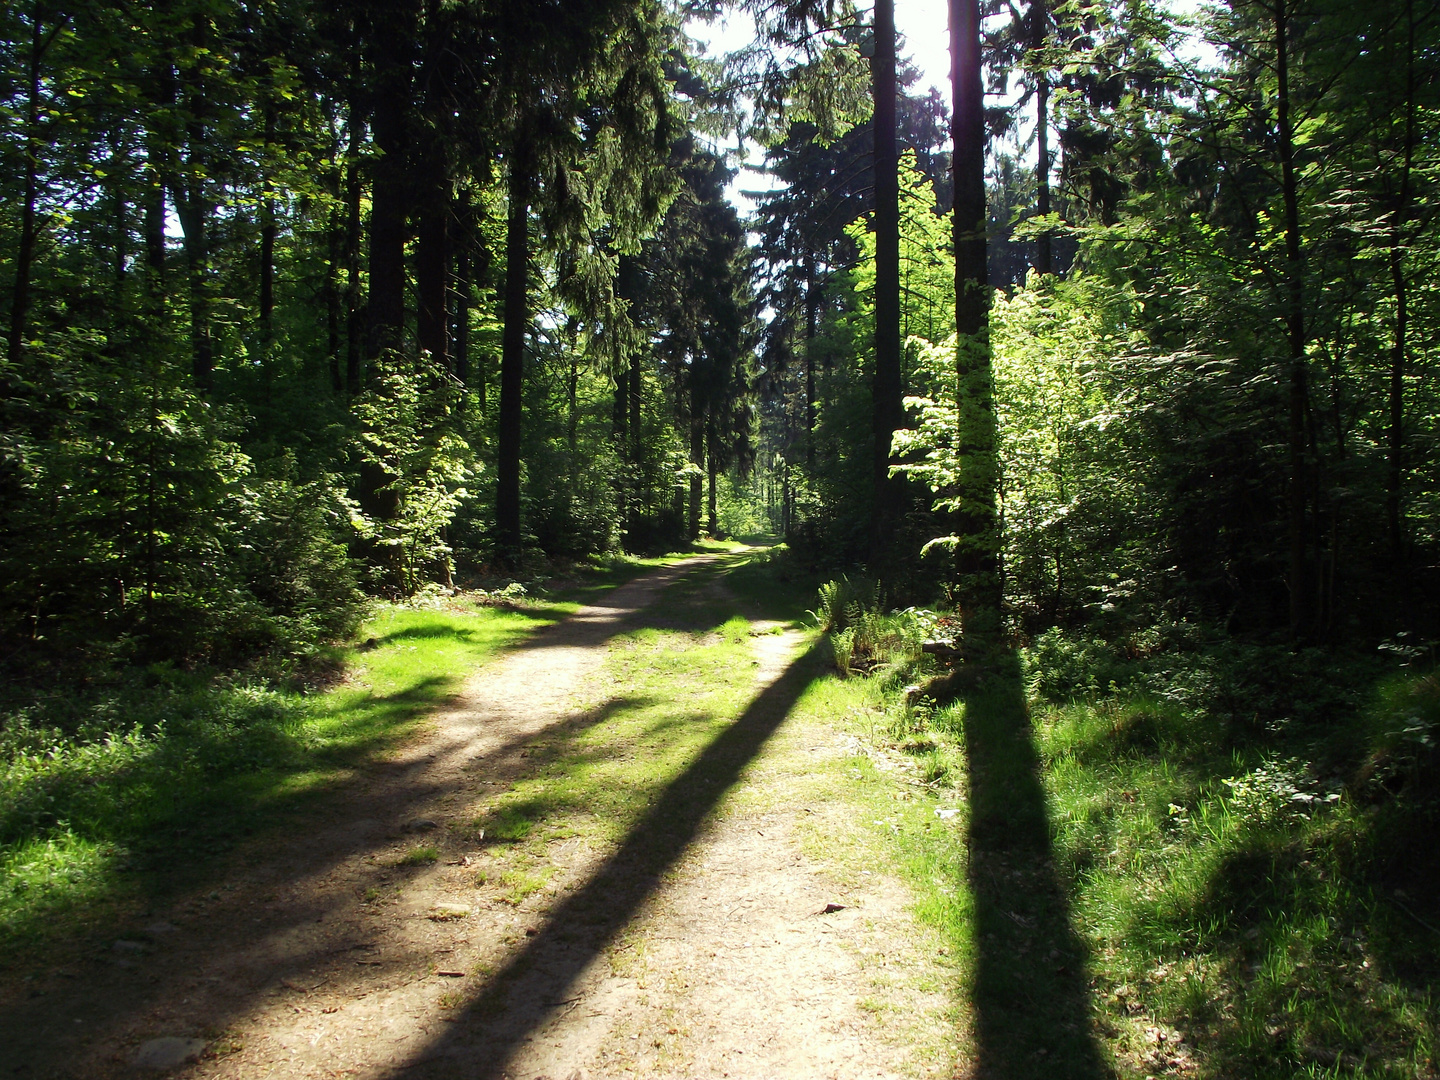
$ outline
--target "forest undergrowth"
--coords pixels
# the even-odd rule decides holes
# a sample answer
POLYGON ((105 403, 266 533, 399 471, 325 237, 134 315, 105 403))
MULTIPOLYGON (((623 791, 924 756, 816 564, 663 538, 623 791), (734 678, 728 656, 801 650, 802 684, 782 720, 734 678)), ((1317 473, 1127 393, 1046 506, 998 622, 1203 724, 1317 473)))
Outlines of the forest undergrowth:
POLYGON ((555 578, 454 592, 432 589, 399 604, 377 604, 350 645, 332 647, 307 668, 270 670, 262 664, 240 672, 162 664, 99 673, 42 690, 16 687, 0 705, 0 953, 0 966, 23 962, 63 940, 82 944, 87 934, 149 904, 151 897, 208 880, 242 840, 295 821, 310 797, 342 783, 376 754, 405 740, 429 712, 457 692, 467 673, 489 657, 576 610, 580 603, 668 559, 595 558, 555 578))
POLYGON ((1008 1076, 1419 1077, 1435 1075, 1440 923, 1433 835, 1438 822, 1435 728, 1440 719, 1440 681, 1425 650, 1395 646, 1376 655, 1342 654, 1238 640, 1183 623, 1109 638, 1053 629, 1004 654, 946 671, 920 645, 946 636, 943 618, 919 609, 886 612, 876 586, 841 579, 822 587, 813 616, 829 634, 837 674, 821 707, 847 719, 857 752, 845 765, 850 781, 872 789, 876 813, 870 855, 893 854, 916 890, 919 912, 945 934, 967 973, 958 1004, 981 1067, 1008 1076))

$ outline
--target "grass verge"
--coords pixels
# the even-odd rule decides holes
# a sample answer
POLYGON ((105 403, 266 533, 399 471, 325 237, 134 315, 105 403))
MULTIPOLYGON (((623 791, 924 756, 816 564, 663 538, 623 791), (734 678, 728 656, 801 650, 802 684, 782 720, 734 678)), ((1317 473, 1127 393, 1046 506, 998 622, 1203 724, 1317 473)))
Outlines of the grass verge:
POLYGON ((1095 657, 1078 662, 1051 640, 1026 656, 993 664, 945 708, 933 708, 904 689, 926 675, 921 658, 899 655, 873 666, 869 678, 834 678, 811 692, 809 706, 839 721, 853 748, 816 770, 816 801, 869 792, 870 811, 854 822, 817 825, 815 847, 850 865, 892 864, 910 881, 918 911, 957 959, 954 1020, 967 1056, 963 1070, 1010 1077, 1435 1077, 1440 934, 1434 830, 1440 819, 1434 736, 1440 728, 1440 678, 1418 672, 1383 674, 1375 665, 1224 644, 1152 663, 1148 681, 1111 671, 1097 681, 1095 657))
POLYGON ((337 651, 333 658, 339 676, 329 690, 318 692, 159 665, 31 696, 0 716, 0 966, 58 961, 56 942, 82 947, 88 936, 146 908, 152 897, 204 879, 242 839, 292 820, 314 796, 344 782, 364 759, 405 739, 425 715, 455 692, 469 670, 612 587, 681 555, 659 559, 615 558, 557 583, 546 596, 496 605, 485 597, 428 598, 412 606, 384 606, 361 628, 359 644, 337 651))

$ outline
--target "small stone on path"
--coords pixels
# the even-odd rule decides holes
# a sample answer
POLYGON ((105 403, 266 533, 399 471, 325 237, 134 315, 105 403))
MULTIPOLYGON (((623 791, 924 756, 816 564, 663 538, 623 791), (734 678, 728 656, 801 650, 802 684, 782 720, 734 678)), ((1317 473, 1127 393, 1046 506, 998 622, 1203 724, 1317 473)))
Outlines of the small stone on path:
POLYGON ((204 1039, 173 1037, 154 1038, 141 1044, 131 1061, 137 1067, 160 1071, 172 1069, 199 1056, 206 1046, 204 1039))

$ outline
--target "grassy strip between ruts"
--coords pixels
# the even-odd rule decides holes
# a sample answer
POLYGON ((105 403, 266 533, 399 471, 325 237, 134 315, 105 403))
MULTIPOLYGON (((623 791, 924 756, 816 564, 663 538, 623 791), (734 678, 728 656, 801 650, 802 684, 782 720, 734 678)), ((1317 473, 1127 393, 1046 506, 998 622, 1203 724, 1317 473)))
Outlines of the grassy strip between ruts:
POLYGON ((150 896, 204 881, 241 839, 292 820, 311 797, 343 783, 366 757, 406 739, 426 714, 456 691, 469 669, 637 574, 681 556, 657 559, 612 559, 558 589, 552 597, 493 606, 462 596, 380 608, 358 635, 364 644, 338 650, 335 659, 344 676, 327 692, 315 693, 158 667, 117 678, 104 687, 56 691, 5 712, 0 734, 0 966, 58 962, 56 942, 82 945, 88 934, 148 905, 150 896))

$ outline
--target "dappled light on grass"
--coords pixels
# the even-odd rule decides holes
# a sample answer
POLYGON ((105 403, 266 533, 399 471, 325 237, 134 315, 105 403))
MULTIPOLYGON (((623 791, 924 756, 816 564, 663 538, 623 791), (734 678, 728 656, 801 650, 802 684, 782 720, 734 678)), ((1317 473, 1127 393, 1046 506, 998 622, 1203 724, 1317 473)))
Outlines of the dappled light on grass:
POLYGON ((467 670, 554 619, 525 612, 487 609, 480 612, 386 609, 363 630, 377 645, 356 655, 344 685, 323 696, 305 697, 257 686, 212 686, 184 674, 159 671, 149 684, 134 682, 91 702, 82 720, 66 734, 57 721, 8 725, 5 735, 11 749, 0 790, 0 933, 9 961, 20 960, 55 938, 114 922, 152 892, 169 892, 204 874, 214 857, 298 808, 304 799, 342 779, 364 757, 402 737, 417 719, 454 694, 467 670))
MULTIPOLYGON (((1422 801, 1364 794, 1365 790, 1311 764, 1318 757, 1313 731, 1304 739, 1282 729, 1236 740, 1213 715, 1131 694, 1048 708, 1040 715, 1039 738, 1057 821, 1057 850, 1073 881, 1076 910, 1101 961, 1103 1021, 1121 1059, 1139 1068, 1204 1067, 1218 1076, 1424 1076, 1432 1069, 1438 937, 1405 908, 1432 902, 1434 822, 1422 801)), ((1326 726, 1330 744, 1343 744, 1368 719, 1362 714, 1326 726)))

